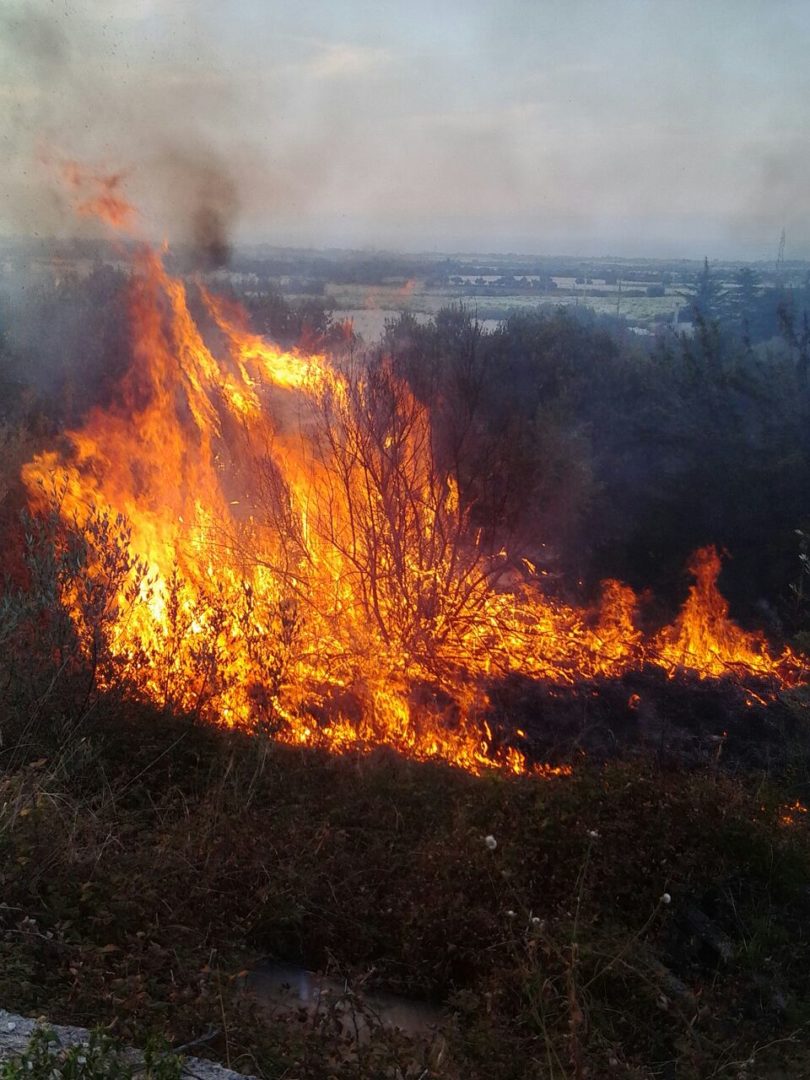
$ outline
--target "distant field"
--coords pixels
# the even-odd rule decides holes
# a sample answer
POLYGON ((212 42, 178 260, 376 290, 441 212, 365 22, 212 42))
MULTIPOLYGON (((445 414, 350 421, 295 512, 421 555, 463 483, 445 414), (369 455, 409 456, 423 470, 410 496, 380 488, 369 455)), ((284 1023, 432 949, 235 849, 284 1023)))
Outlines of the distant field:
MULTIPOLYGON (((380 339, 385 329, 386 322, 396 320, 400 315, 402 309, 380 309, 356 308, 335 310, 335 318, 352 321, 355 333, 362 337, 365 342, 372 344, 380 339)), ((428 322, 433 313, 410 309, 415 318, 420 322, 428 322)), ((487 331, 496 329, 501 320, 496 318, 480 320, 487 331)))
POLYGON ((260 257, 246 257, 242 265, 221 273, 239 287, 250 289, 262 281, 280 290, 290 301, 324 300, 338 319, 353 319, 356 332, 370 344, 379 339, 386 321, 405 311, 428 320, 445 306, 461 303, 489 328, 495 327, 512 313, 579 306, 603 316, 620 317, 631 330, 654 333, 666 326, 689 332, 688 324, 676 322, 680 311, 688 307, 706 273, 711 288, 731 311, 741 290, 740 273, 747 270, 758 293, 776 288, 803 288, 810 277, 810 265, 798 261, 778 268, 770 264, 689 260, 597 258, 503 254, 437 254, 406 255, 389 252, 294 252, 283 250, 260 257))
POLYGON ((658 321, 674 316, 687 300, 672 290, 662 297, 629 296, 627 286, 619 297, 617 287, 599 282, 578 287, 572 279, 559 278, 557 291, 540 295, 525 292, 503 293, 487 296, 471 294, 471 285, 430 287, 419 281, 404 286, 398 285, 363 286, 327 283, 326 294, 334 306, 336 318, 352 318, 357 333, 370 342, 377 340, 383 332, 386 320, 396 318, 400 312, 409 311, 419 317, 430 318, 447 305, 460 302, 477 312, 488 328, 493 328, 512 311, 582 305, 600 314, 621 315, 633 325, 650 327, 658 321))

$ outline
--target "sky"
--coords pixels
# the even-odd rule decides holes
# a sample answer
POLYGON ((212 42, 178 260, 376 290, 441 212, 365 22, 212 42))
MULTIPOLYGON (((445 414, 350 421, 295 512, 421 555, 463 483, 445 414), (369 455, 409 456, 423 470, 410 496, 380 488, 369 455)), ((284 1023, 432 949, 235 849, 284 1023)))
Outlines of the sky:
POLYGON ((663 257, 773 259, 784 227, 787 259, 810 257, 810 8, 806 0, 402 0, 28 0, 0 0, 0 233, 15 235, 66 235, 95 228, 72 217, 54 163, 72 159, 94 169, 123 172, 144 233, 176 242, 189 238, 202 205, 213 204, 233 242, 303 246, 663 257))

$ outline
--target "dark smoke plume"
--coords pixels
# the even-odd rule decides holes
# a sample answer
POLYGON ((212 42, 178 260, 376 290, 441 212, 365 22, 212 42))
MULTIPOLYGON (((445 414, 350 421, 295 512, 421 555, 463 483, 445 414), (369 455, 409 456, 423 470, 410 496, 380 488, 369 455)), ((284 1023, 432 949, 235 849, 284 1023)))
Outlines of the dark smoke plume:
POLYGON ((232 249, 231 235, 239 207, 237 186, 225 163, 209 155, 204 159, 189 156, 181 158, 174 154, 173 168, 178 173, 178 191, 182 199, 188 193, 190 213, 186 228, 193 264, 204 270, 221 268, 229 263, 232 249))

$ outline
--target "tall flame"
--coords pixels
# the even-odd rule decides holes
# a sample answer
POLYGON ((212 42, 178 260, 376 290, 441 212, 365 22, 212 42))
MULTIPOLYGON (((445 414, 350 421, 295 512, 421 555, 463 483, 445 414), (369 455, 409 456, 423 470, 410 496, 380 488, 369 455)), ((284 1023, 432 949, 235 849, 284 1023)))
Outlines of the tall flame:
MULTIPOLYGON (((89 531, 103 519, 130 553, 126 576, 103 625, 109 670, 155 701, 203 711, 231 725, 267 724, 281 740, 339 748, 385 743, 418 758, 439 757, 476 772, 495 763, 521 772, 527 765, 518 750, 494 752, 483 716, 486 678, 514 672, 566 684, 651 663, 708 677, 734 672, 780 679, 797 666, 790 653, 772 659, 762 639, 733 625, 716 584, 721 562, 713 547, 697 553, 691 566, 696 582, 676 623, 648 641, 635 626, 636 597, 627 586, 608 581, 596 615, 547 598, 531 572, 518 587, 498 584, 506 561, 481 551, 451 475, 439 468, 433 454, 429 414, 386 364, 358 369, 321 354, 282 350, 245 329, 239 312, 200 288, 205 335, 190 311, 186 285, 168 274, 159 256, 145 247, 138 256, 131 286, 133 362, 113 406, 92 411, 81 428, 67 433, 65 448, 38 454, 22 471, 31 503, 40 507, 54 489, 63 519, 89 531)), ((98 631, 76 598, 66 594, 80 640, 97 650, 98 631)), ((131 219, 118 205, 117 177, 98 196, 113 199, 112 217, 131 219)), ((88 573, 104 575, 103 553, 88 573)))

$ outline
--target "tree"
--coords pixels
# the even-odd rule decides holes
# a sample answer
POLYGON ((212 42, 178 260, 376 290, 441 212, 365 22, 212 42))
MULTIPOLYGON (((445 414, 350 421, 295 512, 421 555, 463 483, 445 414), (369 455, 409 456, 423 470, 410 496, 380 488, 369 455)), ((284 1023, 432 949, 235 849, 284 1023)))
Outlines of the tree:
POLYGON ((801 387, 806 389, 808 385, 810 372, 810 322, 806 308, 803 312, 799 320, 792 297, 790 301, 780 301, 777 311, 781 333, 795 359, 797 377, 801 387))
POLYGON ((761 290, 760 286, 761 280, 760 275, 749 267, 743 267, 734 275, 738 286, 737 300, 739 309, 743 314, 754 305, 760 294, 761 290))
POLYGON ((717 319, 720 314, 720 306, 725 293, 721 285, 711 273, 707 257, 704 257, 704 266, 696 280, 696 290, 692 300, 692 306, 695 316, 705 321, 717 319))

